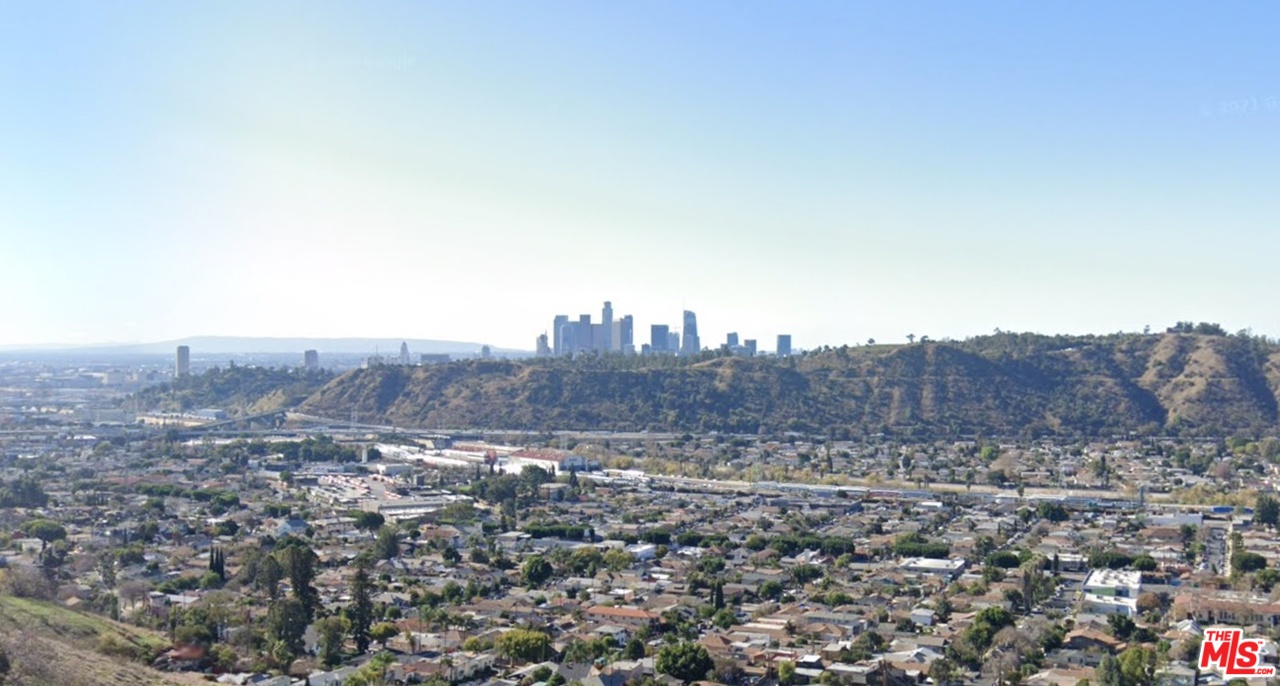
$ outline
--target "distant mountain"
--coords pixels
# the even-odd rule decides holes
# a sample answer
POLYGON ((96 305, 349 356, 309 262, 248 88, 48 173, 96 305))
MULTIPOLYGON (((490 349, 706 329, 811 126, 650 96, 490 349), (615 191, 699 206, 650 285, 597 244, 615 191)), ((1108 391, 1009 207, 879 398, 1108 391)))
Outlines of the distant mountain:
MULTIPOLYGON (((4 352, 44 352, 79 353, 101 355, 172 355, 178 345, 190 346, 193 356, 258 353, 277 354, 300 354, 305 350, 316 350, 323 354, 357 354, 368 355, 378 352, 384 355, 397 355, 402 343, 407 343, 412 355, 446 353, 472 355, 480 351, 482 343, 421 339, 373 338, 295 338, 261 337, 199 336, 176 340, 151 343, 129 343, 73 346, 63 345, 10 347, 4 352)), ((522 356, 532 354, 526 351, 493 347, 492 354, 506 356, 522 356)))
POLYGON ((612 357, 583 360, 466 360, 445 365, 414 367, 385 366, 354 370, 334 379, 302 403, 304 413, 345 418, 355 409, 363 420, 407 427, 456 428, 766 432, 798 431, 855 435, 882 432, 934 435, 987 434, 1062 435, 1276 433, 1280 428, 1280 346, 1257 337, 1189 334, 1062 336, 1005 333, 957 342, 824 349, 788 359, 720 357, 706 352, 697 362, 668 358, 612 357))

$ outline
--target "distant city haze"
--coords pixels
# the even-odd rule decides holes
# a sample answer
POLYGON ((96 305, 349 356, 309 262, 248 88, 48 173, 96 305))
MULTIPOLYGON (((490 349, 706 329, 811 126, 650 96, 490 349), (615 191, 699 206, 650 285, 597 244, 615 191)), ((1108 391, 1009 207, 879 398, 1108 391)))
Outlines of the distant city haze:
POLYGON ((700 345, 718 348, 731 332, 771 350, 778 334, 790 334, 796 347, 955 338, 1003 330, 1074 333, 1159 330, 1184 319, 1280 335, 1280 272, 1272 264, 1280 249, 1280 105, 1279 5, 809 2, 497 3, 230 3, 204 5, 149 3, 144 11, 102 2, 5 3, 0 13, 0 346, 161 342, 205 335, 453 340, 530 352, 558 315, 599 314, 603 300, 634 317, 636 345, 649 342, 653 323, 681 329, 683 311, 696 312, 700 345))

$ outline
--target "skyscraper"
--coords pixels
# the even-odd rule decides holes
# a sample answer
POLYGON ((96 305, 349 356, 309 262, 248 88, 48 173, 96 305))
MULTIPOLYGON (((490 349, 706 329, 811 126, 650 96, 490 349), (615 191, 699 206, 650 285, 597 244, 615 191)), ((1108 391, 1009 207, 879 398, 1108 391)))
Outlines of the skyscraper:
POLYGON ((613 309, 610 301, 605 301, 603 305, 601 326, 602 338, 601 344, 599 347, 602 352, 612 351, 614 349, 613 342, 613 309))
POLYGON ((786 334, 781 334, 777 336, 776 356, 781 357, 786 357, 791 355, 791 336, 786 334))
POLYGON ((569 321, 568 315, 556 315, 553 320, 552 337, 552 354, 558 356, 568 354, 563 345, 562 334, 569 321))
POLYGON ((306 350, 304 353, 303 366, 306 371, 315 371, 319 369, 319 364, 318 351, 314 350, 306 350))
POLYGON ((570 323, 566 321, 561 328, 560 335, 561 346, 559 354, 563 356, 573 356, 577 351, 577 335, 578 325, 574 323, 570 323))
POLYGON ((175 377, 184 377, 190 375, 190 351, 189 346, 177 346, 176 354, 175 373, 175 377))
POLYGON ((407 342, 402 342, 399 354, 399 363, 402 365, 407 365, 411 364, 411 360, 407 342))
POLYGON ((616 349, 626 353, 634 353, 634 323, 632 315, 625 315, 619 321, 619 337, 617 341, 616 349))
POLYGON ((546 357, 551 355, 551 350, 548 343, 548 335, 545 332, 537 337, 536 342, 536 357, 546 357))
POLYGON ((575 349, 575 353, 588 352, 593 348, 594 333, 590 314, 581 314, 579 318, 575 335, 576 344, 575 349))
POLYGON ((694 312, 685 310, 683 314, 683 329, 682 333, 683 337, 682 344, 680 348, 680 354, 685 355, 697 355, 701 350, 700 342, 698 334, 696 316, 694 312))
POLYGON ((727 334, 726 342, 726 346, 730 349, 737 347, 739 344, 739 337, 736 332, 732 332, 727 334))
POLYGON ((757 343, 756 339, 746 339, 744 342, 745 354, 749 357, 755 357, 757 350, 757 343))
POLYGON ((669 325, 653 324, 651 328, 650 350, 655 353, 664 352, 668 351, 669 325))

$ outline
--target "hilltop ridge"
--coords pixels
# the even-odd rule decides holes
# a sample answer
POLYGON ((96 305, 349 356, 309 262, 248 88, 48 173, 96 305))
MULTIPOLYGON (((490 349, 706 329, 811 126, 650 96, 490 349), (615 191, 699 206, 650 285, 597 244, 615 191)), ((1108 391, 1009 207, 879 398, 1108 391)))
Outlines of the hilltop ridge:
POLYGON ((348 372, 313 393, 300 405, 303 412, 325 416, 348 416, 354 409, 364 420, 415 428, 480 428, 538 430, 618 430, 759 432, 792 431, 844 434, 888 432, 938 434, 1057 434, 1172 433, 1205 434, 1275 432, 1280 424, 1280 345, 1257 337, 1182 333, 1075 336, 1000 333, 959 342, 927 342, 908 345, 825 348, 790 358, 741 358, 708 353, 694 359, 621 357, 578 360, 473 360, 435 366, 382 366, 348 372))

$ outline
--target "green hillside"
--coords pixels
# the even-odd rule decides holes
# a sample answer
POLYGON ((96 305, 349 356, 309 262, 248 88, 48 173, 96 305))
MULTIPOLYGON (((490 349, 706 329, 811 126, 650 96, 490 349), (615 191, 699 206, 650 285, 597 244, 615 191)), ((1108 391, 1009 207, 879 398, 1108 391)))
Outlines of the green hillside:
POLYGON ((1186 433, 1195 434, 1275 432, 1280 418, 1276 405, 1280 383, 1280 346, 1255 337, 1190 334, 1063 336, 1003 333, 957 342, 824 349, 788 359, 722 357, 708 353, 693 361, 664 358, 606 358, 586 360, 470 361, 423 367, 383 366, 349 372, 324 386, 302 403, 301 411, 322 416, 348 417, 354 409, 362 420, 424 428, 461 428, 769 432, 789 430, 857 434, 871 432, 1042 434, 1186 433))

